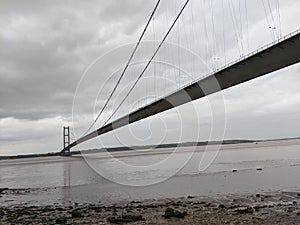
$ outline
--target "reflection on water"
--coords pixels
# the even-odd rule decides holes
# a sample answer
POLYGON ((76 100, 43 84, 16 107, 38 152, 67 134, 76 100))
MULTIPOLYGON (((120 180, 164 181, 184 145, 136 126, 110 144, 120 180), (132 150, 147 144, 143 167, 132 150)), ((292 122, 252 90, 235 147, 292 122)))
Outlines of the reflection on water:
POLYGON ((62 190, 63 194, 62 192, 62 198, 63 202, 67 202, 70 197, 71 180, 72 175, 71 172, 72 172, 70 162, 68 162, 63 164, 64 166, 63 171, 64 175, 63 173, 64 183, 64 188, 62 190))
MULTIPOLYGON (((110 201, 134 199, 169 197, 174 197, 190 195, 211 195, 227 193, 250 192, 289 189, 300 189, 299 173, 300 169, 300 140, 234 145, 224 146, 211 166, 204 172, 198 172, 199 163, 203 152, 203 147, 198 147, 192 158, 187 165, 174 176, 162 183, 144 187, 131 187, 119 185, 104 178, 91 169, 82 157, 78 156, 68 158, 62 157, 54 157, 35 159, 24 159, 0 161, 0 187, 17 188, 44 188, 33 191, 29 194, 20 196, 8 196, 1 198, 5 200, 9 199, 16 203, 21 202, 45 204, 56 202, 66 203, 79 202, 89 202, 110 201), (237 169, 238 173, 233 173, 232 169, 237 169), (263 171, 257 171, 256 168, 263 168, 263 171)), ((145 179, 149 180, 167 176, 169 172, 178 168, 176 160, 163 170, 139 170, 123 171, 103 154, 97 154, 96 161, 106 168, 111 172, 111 176, 128 180, 145 179)), ((165 158, 173 149, 160 149, 155 151, 113 153, 124 162, 130 164, 145 164, 165 158)), ((189 154, 190 148, 184 147, 176 156, 180 157, 184 154, 189 154)))

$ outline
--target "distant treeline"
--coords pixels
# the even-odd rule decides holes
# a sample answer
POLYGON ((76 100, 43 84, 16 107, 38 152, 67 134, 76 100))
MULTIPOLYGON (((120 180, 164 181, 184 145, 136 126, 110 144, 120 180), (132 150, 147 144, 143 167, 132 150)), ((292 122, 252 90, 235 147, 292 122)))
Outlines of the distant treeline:
POLYGON ((22 155, 6 156, 0 156, 0 160, 13 159, 17 159, 32 158, 41 157, 56 156, 60 156, 60 152, 54 152, 56 153, 52 153, 38 154, 32 154, 22 155))
POLYGON ((112 152, 122 151, 139 150, 155 149, 166 148, 184 147, 195 146, 207 146, 205 145, 230 144, 248 143, 259 142, 255 140, 223 140, 225 141, 199 142, 188 142, 176 144, 176 143, 165 144, 155 145, 138 146, 122 147, 116 147, 104 149, 92 149, 81 151, 72 151, 72 154, 79 154, 83 153, 85 154, 94 153, 107 152, 105 151, 112 152))

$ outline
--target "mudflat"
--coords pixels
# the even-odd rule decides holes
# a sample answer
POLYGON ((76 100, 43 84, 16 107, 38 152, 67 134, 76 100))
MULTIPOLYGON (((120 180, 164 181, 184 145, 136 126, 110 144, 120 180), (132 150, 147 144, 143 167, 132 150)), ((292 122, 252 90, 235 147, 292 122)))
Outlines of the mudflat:
MULTIPOLYGON (((300 189, 299 191, 287 192, 260 193, 245 195, 233 195, 210 197, 202 197, 188 196, 180 198, 156 199, 139 201, 121 202, 114 204, 101 203, 93 204, 75 203, 62 205, 58 203, 44 206, 37 206, 26 204, 20 204, 12 206, 4 206, 0 207, 0 224, 104 224, 189 224, 256 224, 300 224, 300 189)), ((15 190, 6 189, 1 191, 2 196, 15 190)))

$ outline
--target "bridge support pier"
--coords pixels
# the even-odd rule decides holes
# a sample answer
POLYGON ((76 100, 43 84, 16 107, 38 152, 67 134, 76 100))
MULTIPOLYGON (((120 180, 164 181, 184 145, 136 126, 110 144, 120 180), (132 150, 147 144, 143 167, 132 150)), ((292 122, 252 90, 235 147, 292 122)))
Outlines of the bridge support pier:
POLYGON ((63 129, 63 150, 61 152, 61 156, 71 156, 70 148, 67 147, 70 145, 70 130, 69 126, 64 126, 63 129))

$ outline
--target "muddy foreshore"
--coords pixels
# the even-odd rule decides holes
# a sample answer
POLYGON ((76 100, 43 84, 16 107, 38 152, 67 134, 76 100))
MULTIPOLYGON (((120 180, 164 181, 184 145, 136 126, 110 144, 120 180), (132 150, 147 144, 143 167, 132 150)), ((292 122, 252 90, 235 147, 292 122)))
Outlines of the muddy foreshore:
MULTIPOLYGON (((188 196, 181 198, 150 200, 126 202, 110 205, 104 203, 92 204, 75 203, 70 205, 63 205, 58 203, 47 206, 39 206, 29 205, 25 203, 11 206, 0 206, 0 225, 11 224, 114 224, 193 224, 197 225, 204 224, 281 224, 300 224, 300 191, 294 192, 259 193, 252 195, 240 195, 218 196, 213 198, 188 196)), ((0 199, 8 193, 22 194, 26 194, 26 190, 0 189, 0 199)))

